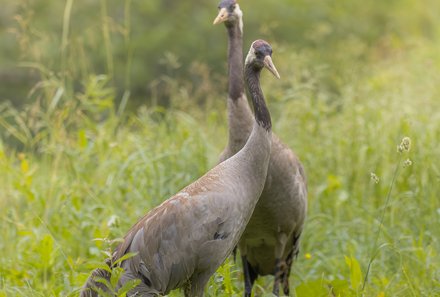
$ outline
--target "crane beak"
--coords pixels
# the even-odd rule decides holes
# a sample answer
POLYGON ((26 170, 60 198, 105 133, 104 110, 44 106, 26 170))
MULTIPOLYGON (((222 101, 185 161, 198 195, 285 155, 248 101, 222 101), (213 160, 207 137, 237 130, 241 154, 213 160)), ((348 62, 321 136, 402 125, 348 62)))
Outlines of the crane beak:
POLYGON ((226 8, 221 8, 219 11, 219 12, 213 23, 213 25, 215 25, 223 22, 227 20, 228 16, 228 13, 226 8))
POLYGON ((280 79, 280 76, 271 58, 271 56, 267 55, 264 59, 264 67, 268 69, 273 75, 279 79, 280 79))

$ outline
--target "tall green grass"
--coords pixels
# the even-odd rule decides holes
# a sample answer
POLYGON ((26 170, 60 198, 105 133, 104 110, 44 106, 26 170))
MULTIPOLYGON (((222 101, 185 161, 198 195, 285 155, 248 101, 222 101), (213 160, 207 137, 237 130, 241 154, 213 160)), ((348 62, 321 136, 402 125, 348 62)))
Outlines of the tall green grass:
MULTIPOLYGON (((274 43, 274 60, 283 78, 278 81, 262 77, 263 87, 273 118, 274 130, 300 157, 306 169, 309 183, 309 205, 308 218, 302 239, 301 252, 292 270, 291 285, 297 296, 440 296, 440 203, 438 197, 440 190, 440 107, 439 92, 440 46, 437 40, 413 35, 409 38, 384 37, 381 42, 373 45, 352 38, 332 45, 332 59, 326 63, 321 49, 304 50, 290 44, 274 43), (411 151, 398 153, 397 148, 404 136, 412 140, 411 151)), ((24 65, 37 69, 40 80, 30 92, 29 104, 18 109, 7 103, 0 104, 0 208, 2 215, 0 219, 0 296, 75 296, 92 269, 103 263, 107 252, 138 218, 215 165, 227 138, 225 95, 214 86, 226 81, 211 75, 209 67, 200 63, 187 70, 198 75, 197 84, 174 79, 171 74, 161 80, 166 83, 171 103, 168 109, 152 105, 143 105, 135 111, 125 110, 131 99, 129 75, 122 93, 113 86, 111 38, 104 25, 101 34, 109 40, 105 43, 107 69, 103 75, 89 69, 87 53, 81 50, 81 44, 69 37, 69 16, 75 1, 66 1, 61 43, 57 49, 62 67, 56 71, 39 59, 37 44, 31 42, 33 53, 24 65), (206 98, 202 106, 199 98, 206 98)), ((211 278, 206 291, 208 296, 240 296, 243 291, 241 266, 228 259, 211 278)), ((271 296, 272 277, 258 279, 255 288, 255 296, 271 296)), ((125 26, 128 68, 131 55, 128 20, 125 26)), ((106 4, 105 0, 100 3, 103 24, 107 24, 106 4)), ((165 66, 176 62, 171 54, 164 62, 165 66)), ((129 19, 130 1, 126 1, 125 18, 129 19)), ((169 296, 182 296, 177 290, 169 296)), ((22 38, 33 34, 24 32, 22 38)))

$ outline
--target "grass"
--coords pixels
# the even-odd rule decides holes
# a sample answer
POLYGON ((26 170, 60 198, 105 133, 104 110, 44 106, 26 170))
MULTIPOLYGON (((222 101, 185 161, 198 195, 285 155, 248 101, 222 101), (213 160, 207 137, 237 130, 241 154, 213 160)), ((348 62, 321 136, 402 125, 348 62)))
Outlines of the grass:
MULTIPOLYGON (((263 86, 273 118, 274 130, 300 157, 306 169, 309 182, 309 211, 300 254, 291 274, 291 289, 299 296, 440 296, 440 201, 440 149, 440 111, 439 91, 440 45, 433 40, 421 38, 405 39, 388 48, 381 44, 361 49, 367 56, 360 60, 357 52, 362 46, 357 41, 334 48, 334 60, 324 63, 319 50, 304 51, 289 44, 275 44, 273 58, 282 77, 278 82, 263 73, 263 86), (411 150, 399 153, 396 149, 404 136, 412 140, 411 150)), ((37 63, 41 79, 31 93, 32 102, 18 109, 6 103, 0 104, 0 208, 2 215, 0 219, 0 296, 75 296, 91 270, 102 263, 114 240, 121 237, 139 217, 214 166, 227 138, 225 94, 210 86, 210 74, 200 65, 202 92, 194 85, 169 78, 170 109, 144 105, 134 112, 125 110, 130 94, 128 90, 120 97, 112 85, 112 75, 81 75, 80 81, 62 73, 54 73, 37 63), (206 97, 205 105, 198 105, 191 101, 193 96, 206 97)), ((206 290, 207 296, 240 296, 243 291, 241 266, 228 259, 211 278, 206 290)), ((255 289, 255 296, 270 296, 272 278, 258 279, 255 289)), ((68 21, 65 17, 61 54, 68 52, 68 21)), ((111 42, 105 43, 107 67, 112 70, 111 42)), ((64 56, 64 67, 73 73, 82 73, 64 56)), ((105 14, 106 2, 102 0, 101 13, 105 14)), ((169 296, 182 296, 178 290, 169 296)), ((124 59, 131 59, 129 52, 124 59)))

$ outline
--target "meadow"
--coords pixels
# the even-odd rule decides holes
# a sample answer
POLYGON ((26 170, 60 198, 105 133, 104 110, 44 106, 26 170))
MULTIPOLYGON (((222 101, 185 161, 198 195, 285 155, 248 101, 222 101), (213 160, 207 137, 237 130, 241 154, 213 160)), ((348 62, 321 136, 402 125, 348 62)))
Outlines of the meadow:
MULTIPOLYGON (((22 84, 2 84, 0 102, 0 296, 76 296, 91 270, 101 265, 111 249, 137 219, 214 166, 227 141, 226 100, 226 34, 223 27, 211 27, 218 3, 196 1, 174 4, 185 34, 177 39, 165 37, 172 29, 173 15, 153 15, 165 7, 157 0, 143 5, 131 1, 66 1, 50 5, 44 1, 20 1, 6 6, 0 18, 9 30, 0 30, 1 76, 6 72, 27 73, 22 84), (158 31, 143 31, 143 13, 150 17, 149 25, 158 27, 158 31), (192 31, 185 22, 204 23, 192 31)), ((360 9, 354 0, 345 0, 333 6, 322 1, 284 0, 270 7, 260 19, 257 11, 263 11, 267 2, 243 3, 246 30, 245 53, 252 39, 263 37, 274 46, 273 60, 281 76, 277 81, 266 73, 262 75, 262 86, 272 115, 273 129, 299 156, 307 172, 309 210, 300 250, 291 275, 291 290, 295 296, 440 296, 440 20, 434 16, 440 9, 439 2, 410 0, 367 3, 360 9)), ((243 292, 241 265, 230 257, 210 279, 205 296, 241 296, 243 292)), ((271 296, 272 277, 257 280, 254 296, 271 296)), ((174 291, 169 296, 184 296, 180 291, 174 291)))

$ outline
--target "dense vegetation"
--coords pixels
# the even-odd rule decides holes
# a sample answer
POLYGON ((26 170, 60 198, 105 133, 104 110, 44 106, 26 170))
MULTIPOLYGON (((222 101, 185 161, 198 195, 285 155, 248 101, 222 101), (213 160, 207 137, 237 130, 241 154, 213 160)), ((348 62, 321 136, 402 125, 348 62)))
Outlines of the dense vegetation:
MULTIPOLYGON (((226 35, 223 27, 211 27, 217 11, 215 1, 84 1, 22 1, 3 3, 0 15, 0 210, 0 296, 75 296, 91 270, 102 263, 111 247, 139 217, 214 166, 227 138, 226 111, 226 35)), ((368 1, 361 4, 354 0, 331 1, 281 0, 276 2, 244 0, 241 6, 245 14, 245 48, 254 39, 262 37, 274 44, 273 59, 283 79, 276 81, 263 74, 263 86, 273 118, 274 130, 301 158, 309 179, 309 211, 300 254, 291 277, 291 285, 297 296, 440 296, 440 148, 440 18, 440 2, 433 0, 368 1), (399 146, 404 137, 410 137, 410 147, 399 146)), ((210 279, 207 296, 240 296, 243 290, 241 268, 230 259, 210 279)), ((272 278, 258 279, 255 295, 270 296, 272 278)), ((177 290, 170 296, 181 296, 177 290)))

